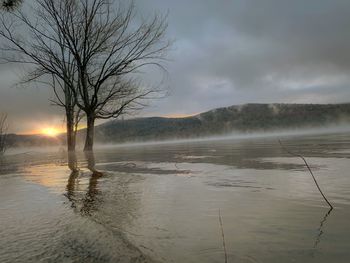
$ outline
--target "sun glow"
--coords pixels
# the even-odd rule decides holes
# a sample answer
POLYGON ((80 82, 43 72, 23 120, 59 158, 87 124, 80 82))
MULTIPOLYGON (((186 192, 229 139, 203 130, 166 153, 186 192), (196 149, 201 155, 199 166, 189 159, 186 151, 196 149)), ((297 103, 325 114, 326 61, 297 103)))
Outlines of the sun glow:
POLYGON ((58 135, 61 132, 58 129, 50 127, 42 129, 40 133, 43 135, 50 137, 54 137, 58 135))

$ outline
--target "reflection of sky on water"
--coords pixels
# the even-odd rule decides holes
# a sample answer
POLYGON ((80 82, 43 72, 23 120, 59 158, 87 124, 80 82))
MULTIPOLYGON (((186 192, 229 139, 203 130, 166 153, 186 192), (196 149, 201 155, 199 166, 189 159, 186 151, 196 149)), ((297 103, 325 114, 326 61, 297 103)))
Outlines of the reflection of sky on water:
MULTIPOLYGON (((77 160, 78 172, 72 174, 62 156, 50 157, 46 163, 35 155, 24 169, 19 169, 17 180, 27 180, 48 189, 50 193, 40 192, 40 196, 51 196, 48 201, 52 207, 61 207, 55 215, 62 220, 71 220, 71 215, 64 208, 74 212, 74 219, 69 226, 74 229, 87 220, 92 228, 98 225, 95 237, 100 245, 110 241, 113 236, 123 233, 140 251, 164 262, 223 262, 222 245, 217 211, 221 210, 229 259, 233 262, 347 262, 350 256, 348 249, 350 232, 349 224, 350 182, 347 173, 349 162, 344 152, 348 146, 343 136, 333 137, 289 139, 284 144, 306 156, 322 188, 336 208, 331 214, 327 215, 328 209, 301 161, 285 154, 275 140, 255 140, 184 143, 159 146, 121 147, 97 151, 95 158, 96 165, 92 167, 84 155, 78 153, 77 160)), ((19 184, 26 189, 26 184, 20 183, 8 176, 0 179, 15 193, 19 184)), ((9 203, 16 198, 16 193, 0 196, 9 203)), ((68 232, 81 242, 83 237, 68 232)), ((42 215, 44 221, 53 219, 42 215)), ((36 193, 29 191, 28 196, 36 193)), ((63 227, 59 232, 67 231, 63 227)))

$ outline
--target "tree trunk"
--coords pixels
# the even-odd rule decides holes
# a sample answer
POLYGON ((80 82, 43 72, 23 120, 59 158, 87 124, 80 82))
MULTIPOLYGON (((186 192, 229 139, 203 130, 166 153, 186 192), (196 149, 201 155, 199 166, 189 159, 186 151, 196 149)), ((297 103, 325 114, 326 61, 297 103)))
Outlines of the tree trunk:
POLYGON ((94 133, 94 129, 95 117, 93 116, 87 116, 87 124, 86 137, 84 150, 85 152, 89 151, 93 151, 94 133))
POLYGON ((69 153, 68 151, 68 166, 72 172, 72 175, 78 171, 79 171, 77 163, 77 157, 75 152, 74 151, 70 151, 69 153))
POLYGON ((73 152, 75 151, 76 141, 75 127, 74 114, 68 112, 66 113, 67 121, 67 144, 68 152, 73 152))

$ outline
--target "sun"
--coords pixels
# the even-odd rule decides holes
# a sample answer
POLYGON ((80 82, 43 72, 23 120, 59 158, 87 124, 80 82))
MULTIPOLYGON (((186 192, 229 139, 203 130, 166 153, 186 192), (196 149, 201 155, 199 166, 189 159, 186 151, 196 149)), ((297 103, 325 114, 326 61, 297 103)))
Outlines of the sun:
POLYGON ((42 134, 49 137, 55 137, 60 133, 58 129, 50 127, 49 128, 45 128, 41 130, 41 134, 42 134))

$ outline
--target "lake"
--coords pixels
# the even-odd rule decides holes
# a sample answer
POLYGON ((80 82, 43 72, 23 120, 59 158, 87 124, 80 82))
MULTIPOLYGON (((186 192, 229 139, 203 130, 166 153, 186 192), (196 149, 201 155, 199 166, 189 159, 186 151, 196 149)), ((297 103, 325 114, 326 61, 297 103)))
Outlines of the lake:
POLYGON ((297 262, 328 262, 345 263, 350 262, 350 133, 280 137, 287 150, 304 155, 326 196, 336 209, 331 211, 314 184, 313 180, 301 159, 290 155, 279 145, 277 136, 254 138, 232 138, 150 144, 109 146, 96 149, 94 156, 76 155, 79 172, 71 172, 67 165, 67 155, 62 151, 33 150, 23 153, 10 153, 1 160, 0 173, 0 262, 215 262, 225 262, 224 243, 226 250, 227 262, 264 262, 268 263, 297 262))

